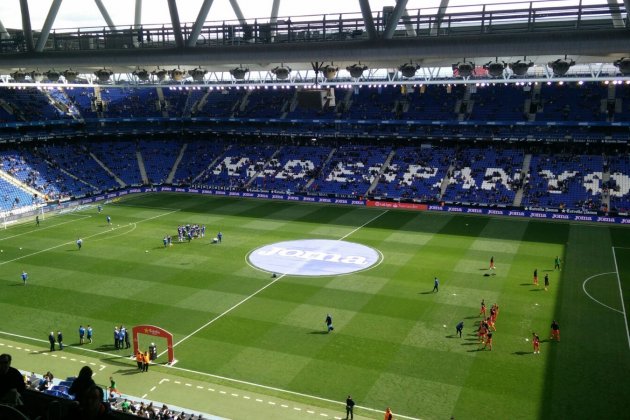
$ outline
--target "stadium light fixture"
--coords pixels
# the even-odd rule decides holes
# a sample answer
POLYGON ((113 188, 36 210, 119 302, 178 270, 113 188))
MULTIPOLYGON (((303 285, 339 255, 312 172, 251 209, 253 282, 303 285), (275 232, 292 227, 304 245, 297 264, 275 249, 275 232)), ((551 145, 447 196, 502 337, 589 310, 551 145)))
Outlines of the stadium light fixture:
POLYGON ((63 71, 63 75, 67 82, 70 83, 75 83, 79 74, 77 71, 70 69, 63 71))
POLYGON ((21 70, 18 70, 14 72, 9 75, 16 81, 14 82, 23 83, 27 80, 26 79, 27 73, 21 70))
POLYGON ((630 58, 626 57, 624 57, 612 63, 618 68, 622 75, 626 76, 630 75, 630 58))
POLYGON ((158 79, 158 82, 160 82, 164 81, 168 73, 165 69, 160 69, 159 67, 150 73, 158 79))
POLYGON ((241 66, 230 70, 230 73, 234 79, 239 80, 243 80, 248 72, 249 72, 249 69, 241 66))
POLYGON ((404 78, 412 78, 415 76, 416 72, 421 66, 419 65, 415 65, 411 62, 403 64, 398 68, 398 69, 404 78))
POLYGON ((208 72, 208 71, 200 67, 196 68, 188 71, 189 76, 191 76, 193 80, 194 81, 198 82, 202 82, 204 80, 205 76, 208 72))
POLYGON ((576 64, 574 60, 567 60, 566 55, 564 59, 558 59, 552 62, 548 63, 548 66, 552 69, 554 76, 564 76, 572 66, 576 64))
POLYGON ((35 82, 40 82, 42 81, 44 77, 42 73, 37 70, 35 70, 30 73, 31 79, 35 82))
POLYGON ((109 82, 110 77, 113 73, 113 71, 104 68, 96 71, 94 73, 100 83, 104 83, 109 82))
POLYGON ((359 62, 358 64, 354 64, 350 66, 346 67, 346 69, 350 74, 352 78, 358 79, 362 76, 364 71, 368 69, 369 68, 365 65, 361 65, 359 62))
POLYGON ((506 63, 504 62, 498 62, 498 58, 495 62, 489 62, 483 65, 483 67, 488 73, 491 77, 502 77, 504 73, 504 71, 506 67, 506 63))
POLYGON ((184 71, 178 68, 176 69, 174 69, 169 72, 169 77, 173 80, 179 82, 183 80, 185 75, 184 71))
POLYGON ((286 67, 283 65, 279 66, 278 66, 271 70, 271 72, 275 75, 278 80, 284 80, 288 79, 289 76, 291 71, 292 71, 290 67, 286 67))
POLYGON ((516 61, 508 64, 508 66, 516 76, 524 76, 528 73, 529 68, 534 66, 534 63, 530 61, 530 62, 523 61, 519 60, 516 61))
POLYGON ((339 68, 335 67, 331 64, 332 65, 327 65, 321 68, 321 70, 327 80, 330 81, 334 79, 337 75, 339 68))
POLYGON ((53 69, 50 70, 44 73, 44 77, 45 75, 47 79, 52 82, 56 82, 58 81, 61 74, 57 71, 53 69))
POLYGON ((139 81, 145 82, 149 81, 151 75, 146 69, 142 69, 139 68, 136 70, 132 73, 139 81))
POLYGON ((458 77, 462 77, 464 78, 469 77, 475 74, 475 63, 468 61, 463 61, 452 65, 452 69, 454 73, 454 76, 458 77))

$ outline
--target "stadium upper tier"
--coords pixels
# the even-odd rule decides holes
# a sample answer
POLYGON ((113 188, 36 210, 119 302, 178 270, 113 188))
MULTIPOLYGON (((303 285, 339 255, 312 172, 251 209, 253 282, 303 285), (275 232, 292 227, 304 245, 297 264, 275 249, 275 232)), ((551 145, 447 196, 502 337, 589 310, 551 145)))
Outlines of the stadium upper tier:
POLYGON ((257 138, 239 139, 227 135, 213 138, 183 140, 168 139, 79 141, 48 144, 29 143, 14 147, 7 145, 0 150, 0 211, 9 211, 41 202, 41 198, 52 201, 83 197, 117 189, 145 185, 173 185, 236 191, 266 192, 349 198, 372 197, 383 200, 460 203, 520 208, 525 207, 564 209, 587 211, 615 211, 626 212, 630 210, 630 155, 626 148, 608 147, 591 152, 578 148, 479 144, 469 147, 464 143, 445 146, 438 143, 393 141, 358 142, 336 141, 276 141, 257 138))
POLYGON ((319 137, 441 139, 590 141, 627 143, 630 139, 630 83, 551 83, 476 85, 442 85, 349 87, 341 86, 325 93, 321 103, 305 103, 302 90, 294 88, 226 89, 149 86, 124 88, 95 86, 74 88, 36 87, 0 88, 0 139, 11 140, 46 139, 67 137, 137 133, 209 132, 248 135, 319 137))

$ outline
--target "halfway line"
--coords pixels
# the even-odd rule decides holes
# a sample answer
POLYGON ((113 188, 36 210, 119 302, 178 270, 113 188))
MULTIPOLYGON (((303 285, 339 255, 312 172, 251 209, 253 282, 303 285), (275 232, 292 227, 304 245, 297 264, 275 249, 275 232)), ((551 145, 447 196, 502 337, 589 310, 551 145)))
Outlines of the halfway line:
MULTIPOLYGON (((222 313, 218 315, 194 331, 177 342, 173 344, 173 348, 177 346, 198 332, 210 325, 242 304, 258 294, 284 277, 287 274, 283 274, 278 277, 269 283, 226 310, 222 313)), ((354 233, 365 226, 383 215, 390 210, 385 210, 384 212, 371 219, 338 240, 342 240, 354 233)), ((160 356, 166 353, 166 350, 159 354, 160 356)))

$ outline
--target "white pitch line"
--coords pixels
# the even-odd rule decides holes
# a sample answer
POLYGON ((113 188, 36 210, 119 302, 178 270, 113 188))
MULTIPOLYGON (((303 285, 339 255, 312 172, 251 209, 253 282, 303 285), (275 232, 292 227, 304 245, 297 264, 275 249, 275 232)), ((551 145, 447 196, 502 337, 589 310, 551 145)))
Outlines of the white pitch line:
POLYGON ((610 274, 616 274, 616 272, 605 272, 607 273, 602 273, 591 276, 589 278, 585 279, 582 286, 583 286, 583 290, 587 296, 597 303, 598 303, 603 306, 618 313, 623 314, 623 312, 622 311, 615 308, 609 306, 601 302, 590 295, 586 289, 586 284, 592 279, 596 277, 597 277, 610 274))
POLYGON ((25 232, 1 238, 0 237, 0 241, 2 241, 25 235, 36 232, 48 229, 66 224, 71 223, 82 220, 86 218, 90 218, 93 216, 89 215, 83 215, 82 217, 74 220, 71 220, 64 222, 52 225, 47 225, 44 227, 42 227, 25 232))
MULTIPOLYGON (((97 233, 83 238, 83 239, 87 239, 106 234, 119 229, 122 229, 135 224, 144 222, 171 214, 181 210, 175 210, 170 212, 162 214, 145 219, 135 222, 128 223, 128 224, 97 233)), ((0 265, 2 265, 23 259, 31 256, 36 255, 52 250, 62 247, 70 245, 74 243, 74 241, 70 241, 62 244, 37 251, 15 258, 11 260, 0 262, 0 265)))
MULTIPOLYGON (((172 346, 173 348, 177 346, 208 326, 215 322, 241 305, 257 295, 286 276, 286 274, 282 274, 269 283, 237 303, 212 319, 188 335, 184 337, 172 346)), ((390 210, 386 210, 342 237, 338 240, 343 240, 365 226, 388 212, 390 210)), ((167 350, 163 350, 158 356, 166 354, 167 350)))
POLYGON ((362 225, 353 230, 349 233, 338 239, 339 241, 343 240, 357 231, 369 224, 375 220, 379 218, 388 212, 390 210, 385 210, 385 211, 376 216, 368 221, 362 225))
POLYGON ((630 330, 628 325, 628 321, 625 309, 623 294, 621 284, 620 276, 616 256, 615 247, 612 247, 614 264, 617 276, 621 302, 626 329, 629 348, 630 348, 630 330))

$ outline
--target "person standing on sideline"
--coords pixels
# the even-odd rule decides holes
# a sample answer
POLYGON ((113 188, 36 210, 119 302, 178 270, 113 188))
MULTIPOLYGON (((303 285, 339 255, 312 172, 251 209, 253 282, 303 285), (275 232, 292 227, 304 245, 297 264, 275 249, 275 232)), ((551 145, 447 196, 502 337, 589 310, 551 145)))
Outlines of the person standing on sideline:
POLYGON ((50 352, 55 351, 55 338, 54 333, 55 332, 51 331, 48 337, 50 344, 50 352))
POLYGON ((82 239, 80 238, 78 238, 76 242, 76 244, 78 248, 78 250, 81 250, 82 246, 82 239))
POLYGON ((555 340, 559 342, 560 340, 560 335, 559 324, 554 319, 551 325, 551 336, 550 338, 555 340))
POLYGON ((554 271, 555 269, 559 270, 561 269, 560 264, 561 266, 561 261, 559 257, 560 256, 556 256, 554 262, 554 271))
POLYGON ((63 336, 61 331, 58 331, 57 336, 57 341, 59 345, 60 350, 63 350, 63 336))
POLYGON ((109 391, 110 395, 112 393, 120 394, 120 393, 117 389, 116 383, 112 376, 109 377, 110 383, 109 391))
POLYGON ((85 336, 85 329, 81 324, 79 328, 79 333, 80 343, 81 345, 84 344, 85 336))
POLYGON ((327 327, 327 332, 330 332, 334 330, 334 328, 332 324, 332 318, 330 314, 327 314, 325 321, 325 323, 327 327))
POLYGON ((88 343, 92 343, 92 339, 93 331, 92 327, 89 324, 87 327, 86 336, 87 334, 87 340, 90 342, 88 343))
POLYGON ((534 270, 533 279, 533 284, 536 286, 538 286, 538 273, 537 269, 534 270))
POLYGON ((495 257, 491 256, 489 269, 495 270, 493 269, 495 269, 494 258, 495 257))
POLYGON ((222 241, 222 233, 220 232, 218 232, 217 235, 218 242, 221 243, 222 241))
POLYGON ((390 408, 388 406, 385 412, 384 419, 385 420, 393 420, 393 414, 390 408))
POLYGON ((439 290, 439 279, 436 277, 434 277, 434 283, 433 292, 438 292, 439 290))
POLYGON ((462 333, 464 325, 464 321, 460 321, 456 326, 456 335, 459 335, 460 339, 462 337, 462 333))
POLYGON ((148 351, 143 354, 143 372, 148 372, 149 368, 150 360, 150 355, 148 351))
POLYGON ((28 277, 28 273, 24 271, 21 274, 21 278, 23 282, 24 287, 25 286, 27 282, 28 277))
POLYGON ((350 419, 351 420, 353 419, 353 408, 355 404, 355 403, 349 394, 346 400, 346 420, 350 419))
POLYGON ((534 332, 532 334, 533 352, 535 354, 540 354, 540 339, 538 335, 534 332))
POLYGON ((549 286, 549 275, 547 274, 545 274, 544 281, 544 290, 547 291, 549 286))
POLYGON ((40 226, 40 222, 38 214, 35 219, 36 223, 36 226, 40 226))

